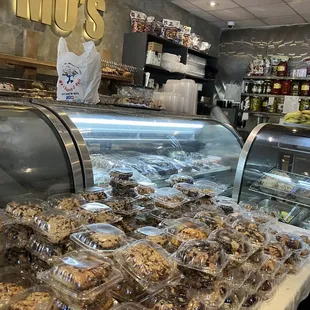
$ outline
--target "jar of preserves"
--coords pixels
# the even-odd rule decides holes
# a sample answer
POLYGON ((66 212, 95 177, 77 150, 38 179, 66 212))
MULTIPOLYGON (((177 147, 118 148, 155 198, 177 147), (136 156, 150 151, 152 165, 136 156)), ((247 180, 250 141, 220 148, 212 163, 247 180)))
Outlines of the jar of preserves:
POLYGON ((284 103, 284 98, 275 98, 276 105, 277 105, 276 113, 283 113, 284 103))
POLYGON ((291 95, 295 96, 299 96, 299 91, 300 85, 299 81, 293 81, 291 84, 291 95))
POLYGON ((281 94, 284 95, 290 95, 291 91, 291 81, 289 80, 285 80, 287 81, 282 81, 281 94))
POLYGON ((267 111, 268 109, 268 102, 269 102, 268 98, 264 98, 262 101, 262 105, 261 110, 263 112, 269 112, 267 111))
POLYGON ((282 88, 281 81, 277 80, 275 81, 274 81, 272 89, 272 94, 282 95, 281 94, 281 90, 282 88))
POLYGON ((278 66, 277 69, 277 76, 287 76, 288 74, 288 62, 284 61, 281 61, 278 66))
POLYGON ((261 111, 262 103, 262 98, 260 97, 252 97, 250 100, 250 110, 254 112, 259 112, 261 111))
POLYGON ((301 84, 300 91, 300 95, 303 96, 309 96, 310 92, 310 85, 308 81, 303 81, 301 84))
POLYGON ((306 110, 310 108, 310 100, 306 99, 301 99, 300 103, 300 107, 299 110, 302 111, 306 110))

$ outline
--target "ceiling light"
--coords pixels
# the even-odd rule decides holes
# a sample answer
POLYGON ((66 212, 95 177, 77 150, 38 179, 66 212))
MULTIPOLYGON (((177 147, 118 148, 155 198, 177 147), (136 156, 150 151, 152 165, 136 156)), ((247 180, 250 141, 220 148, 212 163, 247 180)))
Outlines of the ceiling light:
POLYGON ((217 4, 215 1, 211 1, 210 4, 211 7, 215 7, 217 4))

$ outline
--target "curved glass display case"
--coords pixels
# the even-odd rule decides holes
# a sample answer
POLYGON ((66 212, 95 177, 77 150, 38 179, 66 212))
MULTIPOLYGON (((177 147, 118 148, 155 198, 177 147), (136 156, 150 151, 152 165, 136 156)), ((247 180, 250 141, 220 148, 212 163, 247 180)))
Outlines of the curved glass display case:
POLYGON ((309 164, 310 158, 310 134, 309 129, 296 127, 287 127, 279 125, 265 124, 261 124, 254 129, 248 139, 241 153, 236 175, 233 197, 239 202, 243 201, 257 203, 259 208, 267 212, 272 212, 278 214, 280 221, 300 227, 310 229, 310 168, 309 164))
POLYGON ((59 103, 33 100, 32 106, 26 103, 0 103, 0 112, 3 133, 0 139, 2 146, 0 170, 2 175, 1 201, 5 202, 17 195, 31 193, 45 197, 53 193, 75 191, 95 185, 107 185, 109 181, 109 170, 114 167, 128 166, 135 170, 141 179, 148 180, 160 186, 167 186, 166 180, 173 174, 182 173, 198 178, 204 178, 226 185, 231 194, 238 161, 243 143, 232 127, 208 118, 178 116, 156 111, 85 106, 59 103))

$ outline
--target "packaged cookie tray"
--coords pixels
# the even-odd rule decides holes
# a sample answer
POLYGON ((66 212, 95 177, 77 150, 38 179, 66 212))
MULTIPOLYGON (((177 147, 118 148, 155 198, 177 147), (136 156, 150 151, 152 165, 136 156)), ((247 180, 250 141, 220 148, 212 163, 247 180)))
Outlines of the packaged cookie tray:
POLYGON ((103 298, 108 290, 123 279, 121 272, 116 269, 112 261, 105 257, 96 257, 91 252, 85 251, 75 251, 63 256, 60 263, 49 270, 44 272, 38 273, 38 279, 51 286, 52 288, 61 293, 66 300, 74 304, 78 303, 87 304, 91 304, 103 298))
POLYGON ((230 228, 225 229, 220 229, 212 232, 209 239, 217 242, 221 245, 226 254, 231 260, 242 263, 246 261, 256 250, 252 246, 250 240, 244 235, 230 228))
POLYGON ((163 187, 163 188, 158 189, 152 196, 155 202, 155 205, 158 207, 169 210, 173 210, 180 209, 181 206, 190 201, 189 199, 178 190, 174 188, 167 187, 163 187))
POLYGON ((63 194, 57 194, 49 197, 48 200, 48 205, 51 207, 61 210, 65 211, 69 211, 80 208, 83 205, 87 203, 87 200, 81 196, 70 193, 65 193, 63 194))
POLYGON ((292 254, 286 246, 280 242, 279 242, 275 240, 271 240, 264 248, 264 253, 268 255, 273 259, 279 262, 285 262, 292 254))
POLYGON ((244 302, 247 295, 246 291, 244 289, 240 288, 236 290, 233 290, 230 294, 225 300, 223 304, 219 309, 220 310, 228 310, 226 309, 233 310, 239 310, 242 306, 243 302, 244 302))
POLYGON ((192 184, 186 183, 178 183, 173 186, 173 187, 181 192, 191 201, 195 201, 205 196, 205 195, 199 188, 192 184))
POLYGON ((167 183, 172 187, 177 184, 180 183, 194 184, 194 178, 190 176, 183 174, 174 174, 170 176, 169 179, 166 180, 167 183))
POLYGON ((219 212, 214 210, 215 211, 209 210, 204 210, 206 211, 201 211, 197 213, 194 215, 194 219, 201 222, 207 226, 211 231, 218 229, 224 228, 228 227, 230 223, 228 221, 227 217, 219 212))
POLYGON ((136 204, 137 199, 133 198, 125 197, 109 197, 109 198, 103 201, 103 203, 111 208, 114 212, 115 213, 120 215, 129 217, 134 216, 139 212, 144 210, 144 208, 136 204))
POLYGON ((18 197, 13 201, 9 202, 6 207, 5 211, 9 216, 13 217, 16 222, 27 225, 31 223, 34 219, 35 216, 42 213, 43 212, 47 209, 47 203, 42 200, 33 198, 25 197, 18 197))
POLYGON ((17 295, 12 298, 8 304, 7 310, 35 309, 41 310, 45 309, 47 310, 52 308, 54 297, 54 293, 50 287, 43 285, 39 286, 35 286, 28 289, 23 293, 17 295))
POLYGON ((122 216, 116 215, 110 207, 104 204, 96 202, 91 203, 87 203, 78 208, 74 209, 75 210, 68 211, 68 215, 76 220, 80 225, 84 225, 96 223, 106 223, 113 224, 118 222, 122 220, 122 216))
POLYGON ((296 234, 284 232, 281 232, 275 235, 276 240, 280 242, 288 248, 290 252, 298 254, 302 253, 307 247, 307 246, 303 241, 301 237, 296 234))
POLYGON ((75 233, 70 236, 71 240, 86 250, 93 251, 100 254, 105 254, 114 252, 117 249, 127 244, 128 243, 128 239, 123 231, 109 224, 93 224, 85 226, 86 230, 75 233))
POLYGON ((106 199, 107 198, 107 194, 105 193, 106 189, 101 187, 91 187, 87 188, 84 188, 86 189, 77 192, 77 194, 73 195, 73 197, 77 197, 79 199, 84 198, 87 202, 102 201, 106 199))
POLYGON ((135 279, 139 284, 149 292, 153 292, 159 290, 169 283, 179 278, 179 273, 174 262, 163 248, 152 242, 147 240, 139 240, 125 246, 114 252, 114 259, 120 267, 124 273, 129 275, 135 279))
POLYGON ((207 239, 210 234, 210 230, 207 226, 200 222, 194 220, 190 218, 181 218, 174 221, 172 225, 165 228, 164 230, 170 240, 170 243, 177 248, 184 242, 189 240, 202 239, 200 240, 207 239))
POLYGON ((2 250, 7 249, 14 247, 18 248, 22 248, 26 245, 33 233, 33 231, 30 227, 23 225, 15 223, 9 225, 7 225, 2 233, 0 233, 0 247, 2 250))
POLYGON ((80 227, 79 223, 73 219, 66 213, 60 210, 50 209, 39 214, 34 217, 33 222, 28 224, 39 234, 44 236, 49 242, 57 244, 62 242, 73 233, 77 231, 80 227))
POLYGON ((222 280, 227 283, 232 287, 236 289, 242 287, 253 271, 246 265, 241 265, 237 263, 233 262, 230 262, 225 268, 223 271, 222 276, 222 280))
POLYGON ((10 302, 12 298, 24 292, 29 288, 35 284, 32 278, 29 274, 18 267, 6 267, 0 269, 0 308, 5 307, 10 302))
POLYGON ((179 266, 182 266, 188 268, 193 269, 214 275, 221 275, 224 269, 229 262, 225 253, 221 245, 216 242, 207 240, 190 240, 182 244, 176 252, 172 254, 171 258, 173 258, 179 266))
POLYGON ((27 243, 25 247, 31 254, 50 265, 51 265, 58 261, 58 259, 66 253, 71 250, 70 243, 70 241, 64 244, 58 245, 60 244, 52 244, 47 241, 44 237, 41 237, 37 235, 32 235, 34 236, 31 236, 27 243))
POLYGON ((145 239, 153 242, 161 246, 165 247, 168 243, 168 237, 164 231, 165 230, 156 227, 150 226, 146 226, 136 229, 131 235, 131 237, 138 240, 145 239))

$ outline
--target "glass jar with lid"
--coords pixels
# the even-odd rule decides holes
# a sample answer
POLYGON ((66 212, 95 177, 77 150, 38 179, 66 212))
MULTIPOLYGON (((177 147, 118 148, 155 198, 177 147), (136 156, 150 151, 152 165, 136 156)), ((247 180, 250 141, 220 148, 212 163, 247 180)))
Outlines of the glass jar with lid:
POLYGON ((306 110, 310 108, 310 100, 306 99, 301 99, 300 102, 300 106, 299 110, 302 111, 306 110))
POLYGON ((262 103, 262 98, 260 97, 251 97, 250 102, 250 110, 254 112, 259 112, 261 111, 262 103))
POLYGON ((267 94, 271 94, 272 90, 272 81, 268 80, 264 82, 264 93, 267 94))
POLYGON ((291 95, 295 96, 299 96, 299 91, 300 85, 299 81, 292 81, 291 86, 291 95))

